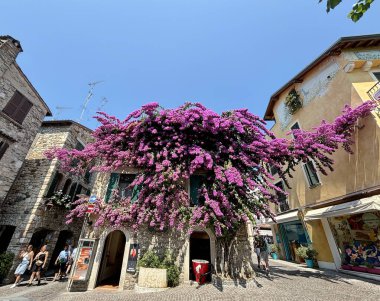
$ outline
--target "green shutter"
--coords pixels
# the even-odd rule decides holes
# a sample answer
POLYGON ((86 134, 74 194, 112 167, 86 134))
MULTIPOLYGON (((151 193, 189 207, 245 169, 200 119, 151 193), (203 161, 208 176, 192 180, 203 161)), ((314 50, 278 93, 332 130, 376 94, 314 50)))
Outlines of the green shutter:
POLYGON ((137 201, 139 196, 140 190, 141 192, 142 185, 135 185, 132 190, 131 203, 133 203, 137 201))
POLYGON ((107 189, 105 198, 105 202, 108 202, 110 197, 111 197, 112 191, 117 188, 120 175, 119 173, 111 173, 110 179, 109 182, 107 189))
POLYGON ((200 187, 201 181, 201 176, 197 175, 194 175, 190 176, 190 195, 191 205, 193 205, 197 206, 199 203, 198 191, 200 187))

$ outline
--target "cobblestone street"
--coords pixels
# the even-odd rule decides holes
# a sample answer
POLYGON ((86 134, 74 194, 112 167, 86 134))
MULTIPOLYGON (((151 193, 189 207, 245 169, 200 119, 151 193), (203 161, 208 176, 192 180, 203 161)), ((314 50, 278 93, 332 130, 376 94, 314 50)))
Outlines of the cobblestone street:
POLYGON ((25 301, 29 300, 38 301, 81 301, 87 300, 91 301, 124 300, 153 300, 157 301, 164 300, 260 300, 359 300, 380 300, 380 284, 373 281, 360 279, 344 274, 328 271, 310 270, 280 261, 271 261, 271 272, 269 277, 259 272, 256 278, 256 285, 250 285, 246 288, 242 287, 225 287, 221 290, 211 285, 206 285, 201 287, 185 285, 159 293, 138 293, 131 291, 118 292, 110 290, 97 290, 81 293, 70 293, 66 291, 66 283, 45 282, 40 286, 27 287, 23 285, 12 290, 9 286, 0 287, 0 300, 25 301))

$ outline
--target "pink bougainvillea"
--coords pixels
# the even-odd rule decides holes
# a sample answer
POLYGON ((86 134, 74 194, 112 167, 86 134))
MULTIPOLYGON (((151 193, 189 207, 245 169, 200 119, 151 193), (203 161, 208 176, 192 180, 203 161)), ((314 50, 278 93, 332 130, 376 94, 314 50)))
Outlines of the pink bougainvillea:
MULTIPOLYGON (((198 103, 187 103, 177 109, 161 109, 157 103, 150 103, 131 113, 124 121, 100 112, 96 118, 101 124, 94 132, 94 142, 86 146, 84 150, 55 149, 46 153, 49 158, 55 157, 59 159, 63 168, 72 172, 83 172, 91 167, 92 171, 109 172, 128 166, 138 168, 141 172, 130 186, 140 185, 141 189, 137 201, 131 202, 131 198, 120 198, 116 190, 109 203, 99 199, 96 204, 97 221, 95 226, 108 225, 116 227, 123 225, 137 229, 142 225, 147 225, 161 231, 168 227, 180 229, 197 226, 212 226, 219 237, 229 231, 234 231, 246 220, 262 216, 271 217, 269 202, 277 202, 279 189, 271 183, 273 179, 267 170, 268 164, 277 167, 280 171, 280 176, 285 179, 299 162, 313 158, 322 174, 332 169, 333 162, 331 156, 341 144, 346 151, 351 152, 350 146, 353 142, 351 137, 358 119, 367 116, 376 105, 372 102, 367 102, 353 109, 346 107, 341 115, 331 124, 325 122, 311 131, 295 130, 292 139, 284 139, 276 138, 273 133, 266 129, 264 121, 244 109, 225 112, 219 115, 198 103), (198 206, 192 208, 185 183, 192 175, 199 173, 205 176, 198 193, 201 197, 198 206)), ((85 201, 79 199, 67 219, 84 216, 87 205, 85 201)))

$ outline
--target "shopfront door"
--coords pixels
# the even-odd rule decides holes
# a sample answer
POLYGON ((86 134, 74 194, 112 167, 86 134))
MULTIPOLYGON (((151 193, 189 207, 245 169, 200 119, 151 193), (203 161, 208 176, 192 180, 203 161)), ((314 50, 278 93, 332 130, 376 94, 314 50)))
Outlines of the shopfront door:
POLYGON ((283 223, 279 225, 281 237, 285 253, 286 260, 291 261, 295 261, 296 259, 295 251, 299 246, 304 245, 308 245, 310 242, 306 231, 303 225, 300 221, 294 221, 292 222, 283 223))

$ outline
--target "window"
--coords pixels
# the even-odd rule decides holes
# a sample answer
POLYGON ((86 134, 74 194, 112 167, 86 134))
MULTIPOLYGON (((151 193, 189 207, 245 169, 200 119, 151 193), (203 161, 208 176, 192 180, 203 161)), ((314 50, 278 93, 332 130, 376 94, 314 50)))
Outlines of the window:
POLYGON ((136 175, 134 174, 126 174, 112 173, 110 179, 107 190, 105 198, 106 203, 110 199, 113 190, 118 189, 120 197, 124 198, 131 197, 131 203, 134 203, 138 198, 141 187, 140 185, 137 185, 132 188, 129 187, 131 183, 135 180, 136 175))
MULTIPOLYGON (((293 124, 290 129, 292 130, 290 131, 299 130, 300 128, 299 123, 297 122, 293 124)), ((293 132, 292 134, 295 139, 295 136, 293 132)))
POLYGON ((380 81, 380 71, 378 72, 373 72, 374 77, 379 81, 380 81))
POLYGON ((53 196, 54 192, 56 191, 59 186, 59 185, 63 178, 63 175, 57 172, 56 172, 51 183, 48 191, 46 196, 49 197, 53 196))
POLYGON ((318 176, 317 171, 312 160, 309 160, 308 162, 303 165, 303 166, 308 183, 310 188, 314 187, 320 184, 320 181, 318 176))
MULTIPOLYGON (((277 196, 279 204, 279 211, 282 212, 286 211, 290 209, 287 201, 287 197, 286 194, 276 191, 277 196)), ((285 191, 284 185, 282 181, 279 182, 274 185, 279 188, 283 191, 285 191)))
POLYGON ((202 205, 204 202, 204 198, 203 196, 199 194, 199 190, 203 185, 205 181, 205 176, 201 175, 191 175, 190 178, 190 198, 191 206, 193 206, 202 205))
POLYGON ((9 146, 9 144, 8 143, 4 141, 0 141, 0 159, 2 158, 9 146))
POLYGON ((271 164, 269 166, 269 170, 270 174, 274 176, 276 174, 279 172, 279 169, 275 166, 271 164))
POLYGON ((33 105, 32 104, 27 98, 20 93, 21 92, 16 91, 13 96, 4 108, 2 113, 4 113, 17 122, 21 124, 30 110, 33 105))

